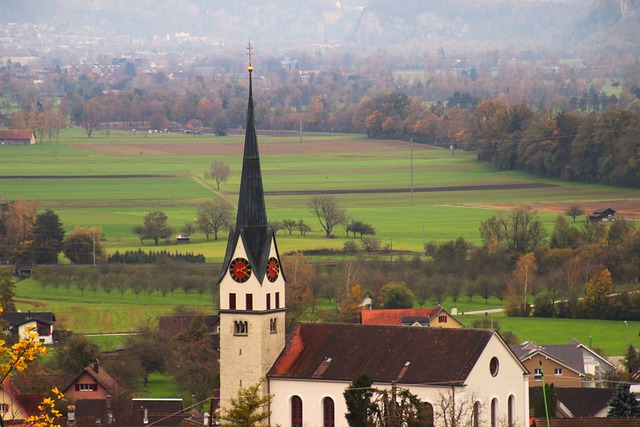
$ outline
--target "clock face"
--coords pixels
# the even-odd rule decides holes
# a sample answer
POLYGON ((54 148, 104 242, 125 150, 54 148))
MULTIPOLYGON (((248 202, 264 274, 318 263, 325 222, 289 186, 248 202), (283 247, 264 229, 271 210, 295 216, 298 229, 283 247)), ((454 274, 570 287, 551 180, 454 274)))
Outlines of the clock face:
POLYGON ((267 266, 267 279, 271 282, 275 282, 279 276, 280 268, 278 260, 274 257, 270 257, 268 261, 267 266))
POLYGON ((247 281, 251 276, 251 268, 249 263, 247 259, 241 258, 236 258, 230 262, 229 272, 231 276, 236 282, 243 283, 247 281))

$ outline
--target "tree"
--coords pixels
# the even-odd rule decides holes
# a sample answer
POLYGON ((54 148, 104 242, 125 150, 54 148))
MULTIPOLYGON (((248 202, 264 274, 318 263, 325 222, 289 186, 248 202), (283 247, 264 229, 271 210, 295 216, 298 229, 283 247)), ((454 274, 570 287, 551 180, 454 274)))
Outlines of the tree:
POLYGON ((10 270, 4 270, 0 275, 0 307, 8 312, 15 312, 16 310, 14 299, 15 293, 14 291, 15 287, 10 270))
POLYGON ((187 126, 191 131, 194 137, 198 134, 200 134, 203 127, 203 124, 201 120, 197 119, 193 119, 188 122, 187 126))
POLYGON ((375 235, 375 228, 369 224, 359 221, 352 220, 349 224, 346 225, 345 229, 348 237, 350 232, 353 233, 353 236, 356 237, 356 233, 360 235, 361 239, 365 234, 370 235, 375 235))
MULTIPOLYGON (((204 401, 211 395, 212 391, 219 386, 219 369, 218 360, 210 345, 210 338, 207 333, 203 335, 193 334, 188 342, 180 344, 178 357, 179 361, 174 371, 175 376, 178 386, 189 394, 193 396, 196 402, 204 401)), ((196 316, 196 318, 202 320, 202 316, 196 316)))
POLYGON ((356 284, 347 293, 340 303, 338 310, 340 319, 345 322, 350 323, 359 323, 360 319, 360 308, 359 306, 362 301, 364 296, 360 285, 356 284))
POLYGON ((493 248, 503 244, 508 251, 523 254, 521 253, 531 252, 541 245, 546 235, 544 224, 537 218, 537 213, 529 207, 519 207, 514 209, 507 215, 502 214, 493 216, 481 223, 480 232, 484 247, 493 248))
POLYGON ((147 325, 138 329, 137 334, 129 336, 126 342, 127 351, 135 357, 144 371, 143 379, 144 387, 147 387, 148 381, 148 375, 154 372, 163 372, 166 366, 167 354, 167 348, 165 340, 156 329, 154 329, 147 325))
POLYGON ((103 262, 106 258, 106 250, 102 242, 102 231, 100 227, 76 227, 74 230, 66 235, 63 241, 63 253, 73 264, 93 264, 103 262))
POLYGON ((609 402, 609 410, 607 414, 607 418, 633 418, 640 417, 640 403, 637 399, 635 393, 630 392, 630 384, 619 384, 614 395, 609 402))
POLYGON ((513 272, 513 283, 517 296, 521 297, 523 302, 523 315, 526 316, 528 312, 527 297, 531 290, 536 279, 537 269, 536 259, 533 253, 530 252, 523 255, 519 258, 514 271, 513 272))
POLYGON ((246 387, 241 387, 238 391, 237 397, 231 398, 231 404, 230 408, 222 408, 220 418, 223 422, 221 425, 231 427, 251 427, 256 425, 260 425, 270 416, 271 412, 269 408, 270 404, 273 399, 273 395, 269 394, 262 396, 261 394, 263 379, 256 384, 246 387))
POLYGON ((346 215, 344 210, 340 208, 335 198, 331 196, 318 196, 310 200, 309 205, 311 211, 316 215, 321 226, 325 231, 325 236, 330 237, 334 227, 345 222, 346 215))
POLYGON ((101 356, 100 348, 97 344, 82 335, 69 333, 64 340, 55 347, 52 363, 55 368, 67 374, 76 374, 84 370, 88 366, 101 356))
POLYGON ((34 228, 34 242, 33 247, 34 261, 39 264, 46 264, 57 263, 59 253, 62 252, 65 233, 63 226, 59 219, 58 215, 48 208, 47 210, 36 217, 34 228))
POLYGON ((534 413, 535 417, 541 418, 546 417, 547 409, 550 418, 555 418, 557 413, 557 394, 553 383, 549 384, 545 384, 545 390, 544 394, 542 388, 536 389, 534 401, 534 413), (546 396, 546 409, 545 406, 545 394, 546 396))
POLYGON ((311 282, 316 273, 315 267, 309 261, 300 251, 282 258, 283 269, 286 273, 287 282, 286 283, 287 309, 286 317, 287 319, 287 328, 300 318, 304 311, 310 307, 314 297, 311 288, 311 282))
POLYGON ((585 295, 582 301, 586 312, 590 314, 590 316, 597 317, 607 305, 609 295, 613 289, 613 282, 611 276, 611 274, 608 269, 603 269, 597 277, 593 277, 586 285, 585 291, 585 295))
POLYGON ((165 126, 165 124, 167 120, 165 116, 163 114, 159 113, 153 113, 149 119, 149 129, 154 130, 163 130, 165 126))
POLYGON ((4 252, 4 256, 8 257, 11 250, 19 246, 21 242, 33 241, 33 229, 37 215, 37 203, 23 200, 17 200, 9 202, 0 202, 0 251, 4 252))
POLYGON ((153 239, 157 247, 160 238, 168 239, 173 233, 173 229, 168 226, 168 217, 162 211, 154 211, 149 213, 143 218, 144 236, 153 239))
POLYGON ((205 171, 205 178, 212 179, 216 181, 218 191, 220 188, 220 184, 227 181, 230 176, 230 168, 229 164, 221 160, 214 160, 211 164, 209 170, 205 171))
POLYGON ((199 229, 206 235, 207 241, 209 241, 209 236, 212 232, 214 235, 214 240, 218 240, 218 235, 219 231, 230 226, 232 218, 232 209, 225 201, 219 198, 216 198, 210 201, 202 203, 197 210, 197 221, 199 229))
POLYGON ((100 122, 102 113, 102 108, 100 100, 96 97, 95 97, 85 102, 82 113, 82 117, 85 131, 89 139, 92 135, 97 128, 100 122))
POLYGON ((381 292, 383 299, 383 304, 385 309, 393 309, 412 308, 414 303, 414 293, 408 288, 404 282, 391 282, 382 287, 381 292))
POLYGON ((434 406, 434 418, 441 421, 444 427, 470 427, 483 425, 479 418, 481 413, 481 404, 475 394, 471 393, 464 397, 457 396, 453 387, 445 392, 440 391, 434 406))
POLYGON ((580 205, 576 204, 570 204, 572 205, 568 206, 564 213, 572 218, 574 223, 576 222, 576 218, 584 214, 584 210, 583 209, 580 205))
POLYGON ((356 377, 343 393, 347 409, 345 416, 350 427, 371 427, 373 424, 372 420, 377 407, 372 401, 373 393, 374 389, 372 387, 373 379, 368 373, 362 373, 356 377))

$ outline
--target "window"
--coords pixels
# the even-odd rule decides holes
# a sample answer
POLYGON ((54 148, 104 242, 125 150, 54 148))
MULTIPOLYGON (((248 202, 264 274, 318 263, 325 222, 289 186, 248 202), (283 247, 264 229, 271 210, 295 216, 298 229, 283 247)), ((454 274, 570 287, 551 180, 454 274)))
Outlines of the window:
POLYGON ((534 371, 534 380, 540 381, 542 378, 542 370, 539 368, 535 368, 534 371))
POLYGON ((563 368, 555 368, 554 370, 554 374, 557 375, 563 375, 563 368))
POLYGON ((508 427, 515 427, 514 412, 515 414, 515 397, 514 395, 510 395, 508 399, 508 418, 507 416, 508 423, 508 427))
POLYGON ((474 403, 473 410, 473 427, 479 427, 480 425, 480 416, 481 404, 478 400, 474 403))
POLYGON ((491 358, 490 363, 489 369, 490 367, 490 372, 491 376, 495 377, 498 375, 499 369, 499 361, 496 356, 491 358))
POLYGON ((429 426, 433 426, 434 424, 434 410, 432 405, 428 402, 423 402, 423 406, 422 408, 424 413, 424 417, 425 425, 429 426))
POLYGON ((234 335, 248 335, 248 322, 246 321, 235 321, 234 324, 234 335))
POLYGON ((246 310, 248 311, 252 311, 253 309, 253 295, 251 294, 246 294, 246 310))
POLYGON ((335 427, 335 413, 334 400, 329 397, 325 397, 323 400, 323 427, 335 427))
POLYGON ((6 403, 0 403, 0 414, 4 414, 8 412, 8 407, 10 406, 6 403))
POLYGON ((84 392, 97 391, 97 384, 95 383, 79 383, 75 385, 75 390, 84 392))
POLYGON ((232 310, 236 310, 236 294, 234 293, 230 293, 229 296, 229 309, 232 310))
POLYGON ((498 425, 498 402, 497 398, 493 398, 491 402, 491 421, 490 423, 491 427, 497 427, 498 425))
POLYGON ((275 294, 275 308, 278 309, 280 308, 280 294, 281 293, 277 292, 275 294))
POLYGON ((266 296, 266 310, 270 310, 271 308, 271 297, 270 293, 267 293, 266 296))
POLYGON ((447 323, 447 316, 439 316, 438 320, 440 324, 441 323, 447 323))
POLYGON ((297 396, 293 396, 291 400, 291 427, 302 427, 303 410, 301 397, 297 396))
POLYGON ((273 333, 277 333, 277 318, 272 318, 274 319, 270 319, 270 333, 275 334, 273 333))

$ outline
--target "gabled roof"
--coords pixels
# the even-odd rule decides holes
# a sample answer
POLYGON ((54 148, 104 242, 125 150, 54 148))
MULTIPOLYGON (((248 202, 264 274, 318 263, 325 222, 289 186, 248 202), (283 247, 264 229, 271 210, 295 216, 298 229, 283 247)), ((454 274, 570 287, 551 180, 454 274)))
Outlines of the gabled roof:
POLYGON ((4 312, 0 314, 0 319, 7 321, 11 326, 19 326, 23 324, 34 320, 38 322, 46 324, 51 325, 56 321, 54 313, 50 312, 4 312))
POLYGON ((44 394, 22 394, 15 386, 12 380, 8 379, 3 382, 0 386, 10 398, 13 404, 17 404, 23 414, 25 414, 27 417, 39 413, 38 405, 40 404, 45 396, 44 394))
POLYGON ((444 312, 448 314, 441 306, 433 308, 389 309, 371 310, 361 310, 361 323, 373 325, 402 325, 420 323, 427 323, 438 316, 440 313, 444 312))
POLYGON ((541 354, 546 357, 548 357, 582 375, 586 375, 584 360, 584 350, 603 363, 611 367, 614 367, 610 362, 590 349, 575 339, 566 344, 558 344, 538 345, 532 342, 528 342, 518 345, 509 345, 516 356, 522 361, 530 358, 537 354, 541 354))
POLYGON ((96 362, 91 365, 75 376, 69 381, 67 383, 62 389, 63 392, 69 389, 83 374, 87 374, 90 376, 109 393, 112 397, 117 398, 127 393, 127 389, 122 386, 96 362))
POLYGON ((311 379, 349 381, 365 371, 377 382, 389 382, 396 381, 406 384, 462 384, 466 379, 495 332, 488 330, 470 329, 419 328, 371 325, 318 323, 314 324, 297 324, 288 336, 286 346, 267 375, 271 378, 311 379))
MULTIPOLYGON (((198 317, 198 315, 168 315, 159 317, 159 330, 163 337, 172 338, 184 332, 188 328, 192 321, 198 317)), ((211 333, 214 326, 219 323, 219 316, 215 315, 201 316, 205 326, 211 333)))
POLYGON ((34 132, 31 130, 0 130, 0 140, 30 140, 34 136, 34 132))

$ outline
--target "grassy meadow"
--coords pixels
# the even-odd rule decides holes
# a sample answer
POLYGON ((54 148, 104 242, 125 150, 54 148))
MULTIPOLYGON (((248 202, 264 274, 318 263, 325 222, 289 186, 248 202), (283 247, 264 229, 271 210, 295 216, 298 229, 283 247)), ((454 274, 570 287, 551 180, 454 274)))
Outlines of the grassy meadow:
MULTIPOLYGON (((305 135, 303 151, 298 136, 263 136, 258 131, 265 193, 269 220, 302 219, 314 229, 304 237, 278 232, 278 245, 281 253, 305 249, 331 248, 342 249, 346 239, 343 226, 334 230, 335 238, 327 239, 307 205, 312 196, 305 191, 336 192, 350 190, 351 194, 335 193, 335 197, 351 219, 367 222, 376 228, 376 238, 396 251, 420 253, 425 242, 451 240, 460 236, 480 244, 479 229, 480 222, 496 213, 495 205, 546 202, 586 202, 633 199, 640 200, 640 190, 553 181, 514 171, 494 171, 490 165, 477 161, 475 154, 429 147, 397 141, 370 141, 359 135, 305 135), (458 191, 446 187, 517 185, 532 183, 552 184, 544 187, 511 189, 481 188, 458 191), (377 189, 402 189, 398 192, 374 193, 377 189), (439 191, 419 191, 430 188, 439 191)), ((0 199, 10 200, 23 199, 37 201, 39 212, 49 207, 57 213, 68 232, 77 226, 102 226, 108 252, 135 250, 142 246, 132 231, 149 211, 160 210, 167 214, 170 224, 178 233, 186 221, 194 221, 198 204, 217 196, 197 183, 192 177, 202 178, 213 159, 230 163, 231 177, 219 190, 233 201, 237 201, 244 135, 214 136, 168 135, 112 131, 109 136, 98 132, 90 139, 78 128, 61 133, 59 143, 41 143, 31 146, 0 146, 0 199)), ((217 305, 212 294, 183 294, 179 292, 165 296, 87 290, 82 293, 74 287, 44 288, 30 279, 17 284, 16 295, 19 309, 37 311, 55 311, 60 326, 84 333, 108 333, 129 331, 182 303, 211 313, 217 305)), ((602 348, 609 354, 621 354, 627 337, 619 322, 500 318, 501 328, 515 332, 519 338, 552 343, 566 342, 574 337, 602 348)), ((225 230, 217 241, 207 242, 203 234, 194 234, 189 245, 161 244, 157 247, 147 240, 141 248, 188 251, 205 254, 209 263, 220 263, 224 256, 227 234, 225 230)), ((485 302, 476 297, 473 303, 458 301, 458 312, 500 307, 499 301, 485 302)), ((541 211, 540 218, 551 228, 557 213, 541 211)), ((630 321, 628 334, 637 344, 640 325, 630 321)), ((114 337, 100 337, 102 345, 107 346, 120 342, 114 337)), ((470 324, 473 316, 462 316, 463 323, 470 324)), ((335 303, 324 301, 322 306, 335 308, 335 303)), ((443 305, 449 310, 454 303, 445 301, 443 305)))
MULTIPOLYGON (((326 239, 317 220, 306 206, 313 196, 295 193, 311 190, 326 192, 352 190, 354 194, 335 194, 336 198, 350 218, 371 223, 383 245, 392 244, 394 250, 421 252, 424 242, 454 239, 461 236, 473 242, 479 243, 479 223, 496 212, 482 205, 506 203, 532 203, 541 201, 602 200, 640 198, 640 191, 582 184, 553 182, 518 172, 495 172, 489 165, 477 161, 473 153, 430 148, 416 144, 391 142, 393 149, 380 150, 380 141, 368 141, 362 136, 305 136, 304 152, 300 152, 298 137, 268 137, 259 135, 264 184, 269 220, 302 219, 314 229, 305 238, 280 232, 278 243, 282 252, 314 248, 341 249, 345 241, 344 228, 334 229, 335 239, 326 239), (421 188, 512 184, 551 183, 552 187, 502 190, 497 189, 421 192, 421 188), (405 189, 400 192, 379 194, 362 192, 378 189, 405 189), (288 194, 269 194, 276 191, 293 192, 288 194), (413 169, 413 195, 410 190, 412 178, 413 169)), ((76 226, 102 226, 108 251, 137 249, 141 244, 131 231, 149 211, 161 210, 168 215, 170 224, 178 233, 186 221, 194 221, 197 205, 215 195, 198 184, 192 177, 202 177, 212 160, 219 159, 231 164, 231 177, 219 189, 232 200, 237 200, 240 176, 243 135, 234 135, 226 137, 152 134, 112 131, 109 137, 99 133, 89 139, 78 129, 63 132, 59 143, 0 147, 0 198, 36 200, 40 209, 51 208, 57 213, 68 232, 76 226), (160 177, 129 177, 132 175, 171 175, 160 177)), ((205 254, 209 261, 222 261, 226 242, 226 231, 218 242, 207 242, 203 234, 195 234, 187 250, 205 254)), ((540 217, 551 226, 556 214, 541 212, 540 217)), ((163 246, 173 250, 173 244, 163 246)))

